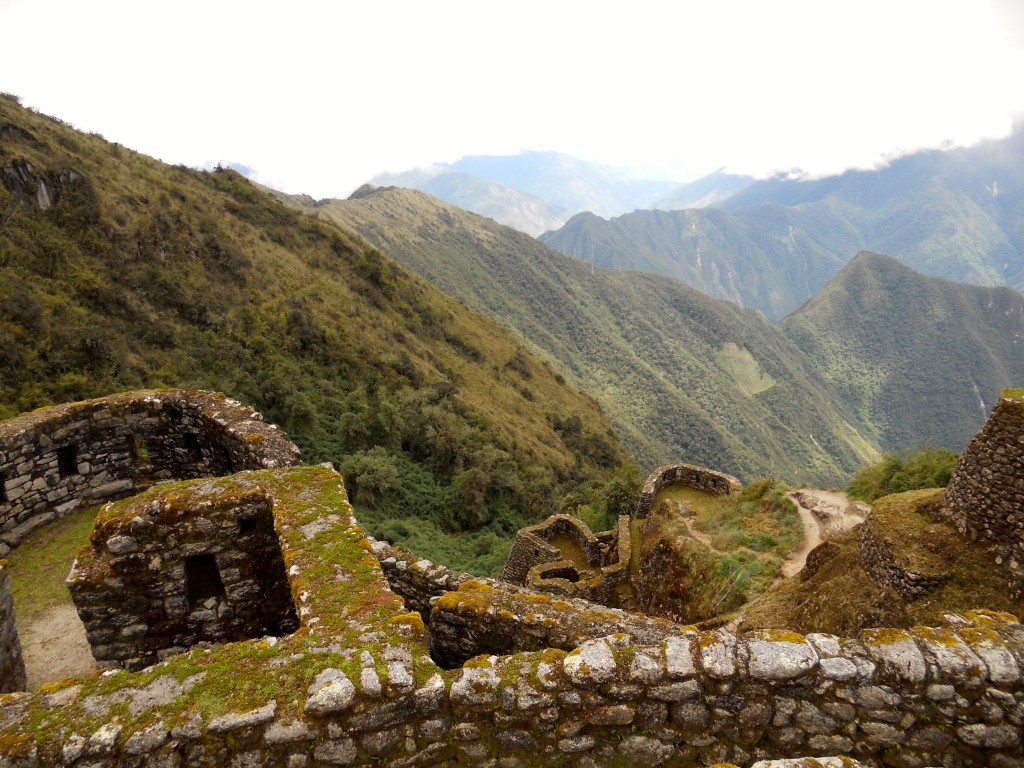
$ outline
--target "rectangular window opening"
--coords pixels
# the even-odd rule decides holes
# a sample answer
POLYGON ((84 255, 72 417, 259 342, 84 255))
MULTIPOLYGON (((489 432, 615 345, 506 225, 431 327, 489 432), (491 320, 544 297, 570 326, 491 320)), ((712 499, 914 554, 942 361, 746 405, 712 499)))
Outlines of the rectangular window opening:
POLYGON ((134 433, 128 436, 128 448, 132 463, 136 465, 143 464, 148 464, 150 459, 149 452, 146 446, 143 434, 134 433))
POLYGON ((235 471, 234 466, 230 452, 225 448, 221 446, 220 450, 224 466, 228 474, 233 474, 235 471))
POLYGON ((257 525, 257 518, 250 518, 248 519, 243 519, 239 520, 239 535, 246 535, 255 532, 257 525))
POLYGON ((197 462, 202 460, 202 449, 199 437, 195 432, 186 432, 183 437, 185 449, 192 460, 197 462))
POLYGON ((6 477, 4 473, 0 471, 0 503, 6 503, 8 499, 6 488, 6 477))
POLYGON ((57 449, 57 459, 59 476, 62 478, 68 477, 77 473, 77 463, 76 450, 74 445, 66 445, 57 449))
POLYGON ((186 592, 190 605, 196 605, 212 597, 223 597, 227 595, 213 554, 203 554, 185 557, 185 566, 186 592))

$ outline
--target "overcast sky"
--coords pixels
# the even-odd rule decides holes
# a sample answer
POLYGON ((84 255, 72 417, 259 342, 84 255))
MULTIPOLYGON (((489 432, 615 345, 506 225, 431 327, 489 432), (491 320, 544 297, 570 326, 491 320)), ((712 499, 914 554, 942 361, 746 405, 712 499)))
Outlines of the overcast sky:
POLYGON ((510 154, 524 149, 553 150, 618 166, 653 167, 682 181, 724 166, 731 171, 758 175, 798 167, 817 175, 876 164, 891 154, 1006 135, 1024 110, 1024 0, 705 0, 681 2, 448 1, 380 2, 146 2, 142 0, 0 0, 0 90, 20 95, 25 104, 170 163, 206 166, 219 162, 244 164, 265 184, 318 197, 343 197, 378 172, 401 170, 471 154, 510 154))

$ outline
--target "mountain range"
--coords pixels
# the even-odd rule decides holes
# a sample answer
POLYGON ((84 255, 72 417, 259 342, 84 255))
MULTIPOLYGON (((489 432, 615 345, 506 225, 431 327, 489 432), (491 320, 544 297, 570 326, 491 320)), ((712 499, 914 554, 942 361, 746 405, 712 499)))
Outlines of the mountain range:
POLYGON ((646 208, 699 207, 721 200, 753 182, 753 178, 727 174, 720 170, 701 179, 683 184, 668 181, 637 178, 605 165, 583 160, 560 153, 527 151, 514 155, 467 156, 451 164, 439 164, 403 172, 377 175, 368 183, 372 186, 396 186, 420 190, 466 210, 483 215, 535 236, 561 227, 576 213, 587 211, 608 217, 646 208))
POLYGON ((916 273, 889 256, 860 252, 812 298, 775 326, 758 312, 709 297, 678 282, 636 272, 604 270, 557 253, 525 235, 412 190, 367 188, 351 200, 319 203, 318 212, 354 230, 450 294, 499 320, 566 367, 577 383, 596 397, 642 465, 686 458, 747 477, 772 473, 793 482, 839 483, 848 463, 864 462, 878 450, 899 452, 930 441, 959 451, 982 424, 1000 390, 1024 379, 1022 297, 1012 289, 972 286, 916 273))
POLYGON ((837 483, 854 467, 878 455, 873 443, 858 433, 858 425, 796 347, 760 314, 707 296, 678 282, 654 275, 608 271, 564 255, 511 228, 461 210, 415 190, 384 188, 363 191, 350 200, 320 203, 314 210, 358 233, 414 271, 473 308, 491 315, 547 356, 599 402, 639 462, 649 468, 672 461, 695 461, 748 478, 771 473, 800 482, 837 483))
POLYGON ((922 273, 980 285, 1005 285, 1024 290, 1024 132, 1020 129, 1005 139, 947 151, 924 151, 901 157, 876 170, 854 170, 817 180, 779 177, 746 185, 711 208, 666 212, 638 211, 607 220, 591 214, 578 214, 559 230, 542 235, 543 241, 562 251, 610 268, 643 270, 673 276, 712 295, 759 309, 776 321, 816 292, 860 249, 887 253, 922 273))
MULTIPOLYGON (((425 555, 485 573, 499 567, 513 534, 523 523, 559 509, 607 513, 611 488, 633 474, 629 454, 646 469, 677 460, 701 463, 748 479, 767 474, 798 484, 838 484, 881 451, 905 449, 930 440, 959 451, 985 418, 1000 389, 1024 380, 1024 299, 1009 287, 979 287, 920 274, 889 257, 867 252, 844 257, 814 293, 775 325, 760 311, 708 295, 665 275, 611 269, 562 253, 519 231, 410 189, 363 187, 347 201, 269 194, 227 168, 208 172, 168 166, 0 99, 0 418, 50 403, 142 387, 176 386, 220 389, 253 403, 290 432, 308 459, 338 462, 365 525, 389 539, 414 543, 425 555)), ((813 194, 799 182, 780 180, 746 187, 732 197, 753 196, 751 206, 704 209, 702 221, 722 217, 722 233, 743 212, 767 209, 801 215, 817 206, 839 206, 861 182, 813 194)), ((989 217, 1015 248, 1018 187, 1010 181, 991 184, 989 217)), ((1011 159, 1015 154, 1001 143, 982 149, 1011 159)), ((884 191, 863 192, 878 207, 884 191)), ((935 156, 933 164, 964 156, 935 156)))

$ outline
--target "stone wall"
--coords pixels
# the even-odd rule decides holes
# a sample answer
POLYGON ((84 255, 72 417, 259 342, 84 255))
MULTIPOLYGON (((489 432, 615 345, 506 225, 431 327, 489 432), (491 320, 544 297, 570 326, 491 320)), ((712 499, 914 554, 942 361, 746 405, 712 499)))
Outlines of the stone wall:
POLYGON ((716 495, 725 495, 742 490, 742 485, 736 477, 698 466, 686 464, 661 466, 649 476, 642 490, 633 514, 634 518, 645 518, 650 514, 653 501, 661 490, 671 485, 682 485, 716 495))
POLYGON ((12 594, 5 561, 0 560, 0 694, 24 690, 26 686, 26 672, 16 624, 12 594))
POLYGON ((960 532, 974 540, 984 542, 995 554, 998 562, 1006 568, 1014 578, 1018 591, 1024 590, 1024 389, 1004 391, 991 416, 961 456, 945 493, 944 514, 960 532))
POLYGON ((518 532, 501 576, 503 581, 527 586, 535 591, 569 597, 576 597, 603 604, 612 604, 615 588, 628 580, 631 546, 628 516, 620 516, 616 529, 594 534, 584 522, 570 515, 559 514, 548 517, 545 521, 522 529, 518 532), (568 539, 587 563, 587 572, 582 572, 574 558, 567 555, 558 541, 559 537, 568 539))
POLYGON ((277 636, 293 632, 298 626, 272 513, 272 499, 258 488, 247 493, 188 506, 173 499, 173 490, 154 500, 143 497, 100 513, 90 541, 79 553, 67 582, 96 660, 111 666, 137 670, 203 642, 226 642, 266 635, 277 636))
POLYGON ((299 464, 299 451, 277 427, 264 423, 258 412, 212 391, 158 390, 126 393, 93 400, 40 409, 0 423, 0 556, 19 543, 28 532, 68 513, 81 504, 96 504, 135 493, 160 480, 225 474, 242 470, 299 464))
POLYGON ((530 569, 537 565, 563 560, 563 553, 551 541, 557 536, 565 536, 575 541, 592 567, 598 568, 603 564, 604 554, 600 541, 581 520, 566 514, 551 515, 542 522, 519 530, 501 575, 502 580, 521 584, 525 583, 530 569))
MULTIPOLYGON (((519 588, 463 580, 460 590, 434 599, 429 630, 390 588, 373 553, 389 549, 369 541, 354 522, 337 475, 322 467, 299 467, 154 487, 140 499, 113 503, 107 519, 133 520, 143 503, 158 509, 232 508, 230 502, 259 494, 268 499, 300 628, 295 633, 191 649, 142 672, 100 673, 0 698, 0 756, 13 766, 260 766, 274 768, 327 765, 450 765, 679 766, 844 754, 870 765, 1019 766, 1024 722, 1024 628, 1012 617, 984 612, 949 617, 945 628, 867 631, 855 639, 765 631, 740 636, 723 630, 704 632, 578 601, 560 601, 519 588), (430 656, 442 625, 462 621, 458 635, 475 634, 484 653, 455 668, 443 669, 430 656), (508 653, 495 653, 487 634, 515 640, 508 653), (519 650, 532 638, 538 650, 519 650)), ((404 570, 423 574, 419 588, 425 595, 445 576, 439 566, 413 561, 404 570)))
POLYGON ((928 568, 911 565, 897 553, 897 548, 877 523, 877 519, 870 515, 860 527, 860 536, 858 548, 863 567, 874 582, 880 586, 891 588, 907 601, 918 599, 947 582, 952 575, 944 569, 928 568))

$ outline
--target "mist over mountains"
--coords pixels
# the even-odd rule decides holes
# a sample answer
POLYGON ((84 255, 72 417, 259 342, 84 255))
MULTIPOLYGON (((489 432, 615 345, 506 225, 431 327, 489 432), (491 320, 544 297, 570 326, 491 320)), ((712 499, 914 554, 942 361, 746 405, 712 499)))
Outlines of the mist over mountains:
POLYGON ((370 180, 371 185, 418 189, 464 209, 488 217, 534 236, 560 228, 575 214, 586 211, 608 218, 643 208, 700 207, 718 201, 753 182, 752 178, 718 172, 686 184, 667 181, 635 178, 610 167, 555 152, 523 152, 517 155, 468 156, 450 164, 440 164, 404 172, 381 174, 370 180))

